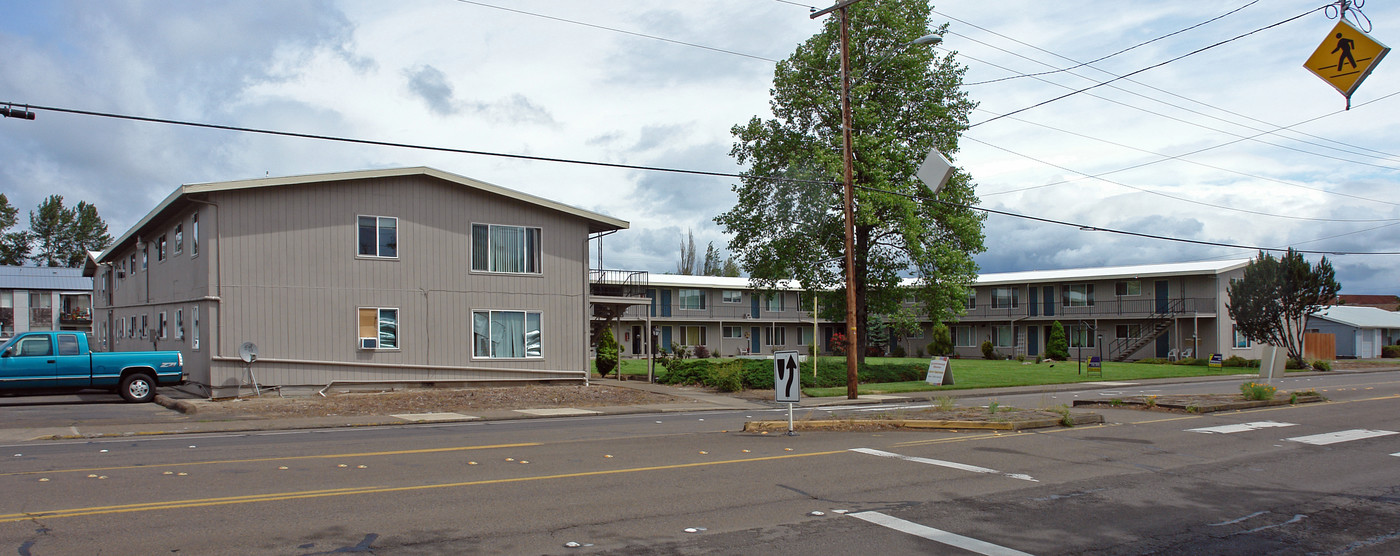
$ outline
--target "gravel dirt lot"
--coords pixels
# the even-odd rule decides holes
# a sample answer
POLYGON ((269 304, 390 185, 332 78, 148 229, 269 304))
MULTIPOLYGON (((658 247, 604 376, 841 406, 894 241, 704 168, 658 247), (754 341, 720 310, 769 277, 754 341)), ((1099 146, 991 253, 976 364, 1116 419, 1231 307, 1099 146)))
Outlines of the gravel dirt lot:
POLYGON ((236 399, 197 402, 198 415, 213 418, 278 418, 383 415, 440 412, 466 413, 490 409, 529 409, 533 408, 627 406, 665 403, 683 400, 672 396, 615 386, 593 384, 588 386, 576 385, 534 385, 453 389, 437 388, 409 389, 379 392, 333 393, 326 396, 288 397, 282 398, 274 394, 236 399))

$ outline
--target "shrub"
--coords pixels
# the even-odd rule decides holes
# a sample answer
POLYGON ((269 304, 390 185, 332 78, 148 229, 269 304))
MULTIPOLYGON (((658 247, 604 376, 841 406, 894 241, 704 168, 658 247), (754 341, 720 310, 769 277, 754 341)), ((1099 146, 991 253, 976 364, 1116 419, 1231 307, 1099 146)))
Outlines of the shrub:
POLYGON ((1289 358, 1285 364, 1285 369, 1296 370, 1302 369, 1304 367, 1303 363, 1296 359, 1289 358))
POLYGON ((907 357, 907 352, 905 348, 901 345, 895 345, 891 350, 891 356, 893 357, 902 358, 907 357))
POLYGON ((744 389, 743 376, 743 360, 736 360, 716 365, 712 365, 704 379, 704 384, 723 392, 736 392, 744 389))
POLYGON ((1331 371, 1332 369, 1329 361, 1323 360, 1316 360, 1311 365, 1314 370, 1321 371, 1331 371))
POLYGON ((981 345, 981 349, 984 359, 991 360, 1000 359, 997 354, 990 341, 984 341, 981 345))
POLYGON ((672 359, 666 365, 666 372, 657 375, 657 382, 662 384, 677 385, 705 385, 712 363, 708 360, 694 360, 688 361, 677 359, 672 359))
POLYGON ((1037 365, 1042 363, 1044 360, 1043 356, 1039 354, 1037 354, 1035 358, 1035 362, 1037 365))
POLYGON ((829 341, 829 347, 833 354, 838 356, 845 355, 848 343, 849 343, 845 334, 840 332, 834 332, 829 341))
POLYGON ((934 325, 931 329, 931 342, 926 346, 927 352, 930 356, 945 356, 950 355, 953 351, 953 343, 950 331, 946 325, 940 323, 934 325))
POLYGON ((916 357, 920 358, 924 358, 925 357, 925 353, 923 348, 920 348, 916 349, 916 357))
POLYGON ((1400 345, 1390 345, 1382 347, 1382 352, 1381 356, 1384 358, 1400 358, 1400 345))
POLYGON ((601 376, 605 376, 616 369, 618 365, 618 346, 613 333, 611 327, 606 327, 598 341, 596 347, 596 366, 597 370, 601 376))
POLYGON ((1237 355, 1232 355, 1232 356, 1222 361, 1222 367, 1244 367, 1248 366, 1249 360, 1246 359, 1237 355))
POLYGON ((1065 361, 1069 359, 1068 342, 1063 325, 1058 321, 1053 321, 1050 336, 1046 344, 1046 356, 1051 359, 1065 361))
POLYGON ((882 346, 867 346, 866 351, 866 357, 878 357, 883 356, 884 352, 882 346))
POLYGON ((1274 396, 1277 390, 1274 386, 1267 384, 1262 384, 1254 382, 1242 383, 1240 387, 1241 392, 1246 400, 1271 400, 1274 396))
POLYGON ((671 345, 671 351, 674 357, 681 360, 686 359, 689 355, 689 351, 683 346, 677 343, 673 342, 671 345))
POLYGON ((1018 354, 1016 357, 1016 361, 1024 363, 1027 357, 1023 354, 1018 354))
POLYGON ((703 359, 710 357, 710 350, 706 346, 702 345, 697 345, 694 349, 694 355, 696 358, 703 359))

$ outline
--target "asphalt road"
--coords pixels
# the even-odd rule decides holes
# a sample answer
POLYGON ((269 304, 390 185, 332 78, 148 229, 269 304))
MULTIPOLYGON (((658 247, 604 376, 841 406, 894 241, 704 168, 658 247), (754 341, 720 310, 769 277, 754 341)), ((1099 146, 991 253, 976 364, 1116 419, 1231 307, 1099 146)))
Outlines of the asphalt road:
MULTIPOLYGON (((795 437, 738 432, 745 420, 780 418, 778 411, 643 415, 366 428, 19 443, 0 447, 7 463, 0 474, 0 544, 20 554, 370 554, 557 554, 584 553, 659 554, 1393 554, 1400 553, 1400 401, 1400 373, 1370 373, 1287 379, 1283 388, 1317 388, 1331 403, 1201 415, 1102 410, 1108 425, 1008 434, 965 432, 803 433, 795 437)), ((1047 393, 1001 398, 997 403, 1027 407, 1064 403, 1076 393, 1047 393)), ((1237 381, 1154 386, 1155 393, 1236 391, 1237 381)), ((1079 397, 1136 393, 1135 385, 1107 385, 1079 397)))

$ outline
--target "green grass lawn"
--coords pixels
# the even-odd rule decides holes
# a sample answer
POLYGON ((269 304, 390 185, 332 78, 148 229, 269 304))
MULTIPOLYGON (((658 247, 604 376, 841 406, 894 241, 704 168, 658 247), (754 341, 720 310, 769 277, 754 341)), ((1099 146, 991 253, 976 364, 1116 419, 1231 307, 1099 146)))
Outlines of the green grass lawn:
MULTIPOLYGON (((942 390, 1041 385, 1097 381, 1125 381, 1156 378, 1258 374, 1258 369, 1239 367, 1212 369, 1206 366, 1104 362, 1102 375, 1088 375, 1087 361, 1081 368, 1075 361, 1036 364, 1032 362, 1023 363, 1013 360, 955 359, 948 364, 955 383, 949 386, 932 386, 922 381, 864 384, 857 386, 860 394, 879 394, 942 390)), ((844 387, 834 388, 807 388, 802 392, 811 397, 843 396, 847 393, 844 387)), ((880 358, 868 358, 866 362, 909 361, 914 359, 880 358)), ((830 364, 844 366, 844 359, 832 359, 830 364)), ((819 364, 828 365, 825 357, 819 364)))
MULTIPOLYGON (((1080 368, 1074 361, 1064 362, 1022 363, 1014 360, 952 359, 949 366, 956 384, 949 386, 933 386, 921 381, 860 384, 857 389, 860 394, 886 394, 927 391, 1055 384, 1096 381, 1126 381, 1157 378, 1258 374, 1258 369, 1239 367, 1215 369, 1204 366, 1105 362, 1102 375, 1088 375, 1087 362, 1080 368)), ((624 375, 645 377, 646 373, 646 360, 623 359, 621 363, 621 370, 624 375)), ((847 393, 845 387, 830 388, 804 388, 804 395, 815 397, 843 396, 847 393)), ((896 363, 927 363, 928 359, 910 358, 883 358, 867 357, 867 364, 896 363)), ((844 368, 846 358, 822 356, 817 363, 824 369, 844 368)), ((658 364, 655 371, 659 374, 665 372, 664 366, 658 364)))

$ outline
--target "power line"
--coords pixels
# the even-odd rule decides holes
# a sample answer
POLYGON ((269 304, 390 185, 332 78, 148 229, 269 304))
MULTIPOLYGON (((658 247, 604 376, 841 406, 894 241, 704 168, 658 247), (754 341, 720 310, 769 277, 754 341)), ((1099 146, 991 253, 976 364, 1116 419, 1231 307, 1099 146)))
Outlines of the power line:
POLYGON ((241 132, 267 135, 389 147, 526 160, 613 168, 744 179, 755 179, 782 182, 830 185, 835 182, 778 177, 747 176, 743 174, 602 162, 486 151, 334 136, 206 123, 111 113, 50 106, 28 105, 31 109, 62 113, 199 128, 241 132))
POLYGON ((1317 8, 1287 19, 1216 43, 1170 59, 1128 73, 1110 80, 1102 82, 1053 98, 985 120, 970 125, 969 128, 977 126, 1054 102, 1132 76, 1185 58, 1248 36, 1304 17, 1323 8, 1317 8))
POLYGON ((1071 67, 1036 73, 1015 75, 984 81, 965 84, 963 86, 973 86, 998 82, 1021 78, 1046 75, 1068 71, 1093 64, 1138 48, 1208 24, 1233 14, 1257 3, 1260 0, 1253 0, 1247 4, 1216 17, 1171 33, 1166 34, 1087 62, 1083 62, 1071 67))
MULTIPOLYGON (((1084 231, 1105 232, 1143 238, 1211 246, 1274 252, 1286 251, 1286 249, 1197 240, 1107 228, 1063 221, 947 201, 930 197, 891 191, 863 185, 855 185, 856 188, 872 192, 901 196, 914 200, 934 202, 953 207, 984 212, 1004 216, 1063 226, 1072 226, 1084 231)), ((1306 250, 1294 250, 1306 254, 1339 255, 1400 255, 1400 251, 1394 252, 1365 252, 1306 250)))
POLYGON ((777 60, 750 54, 714 47, 657 36, 563 18, 511 8, 470 0, 456 0, 457 2, 489 8, 576 25, 599 29, 686 46, 775 63, 779 63, 777 60))

